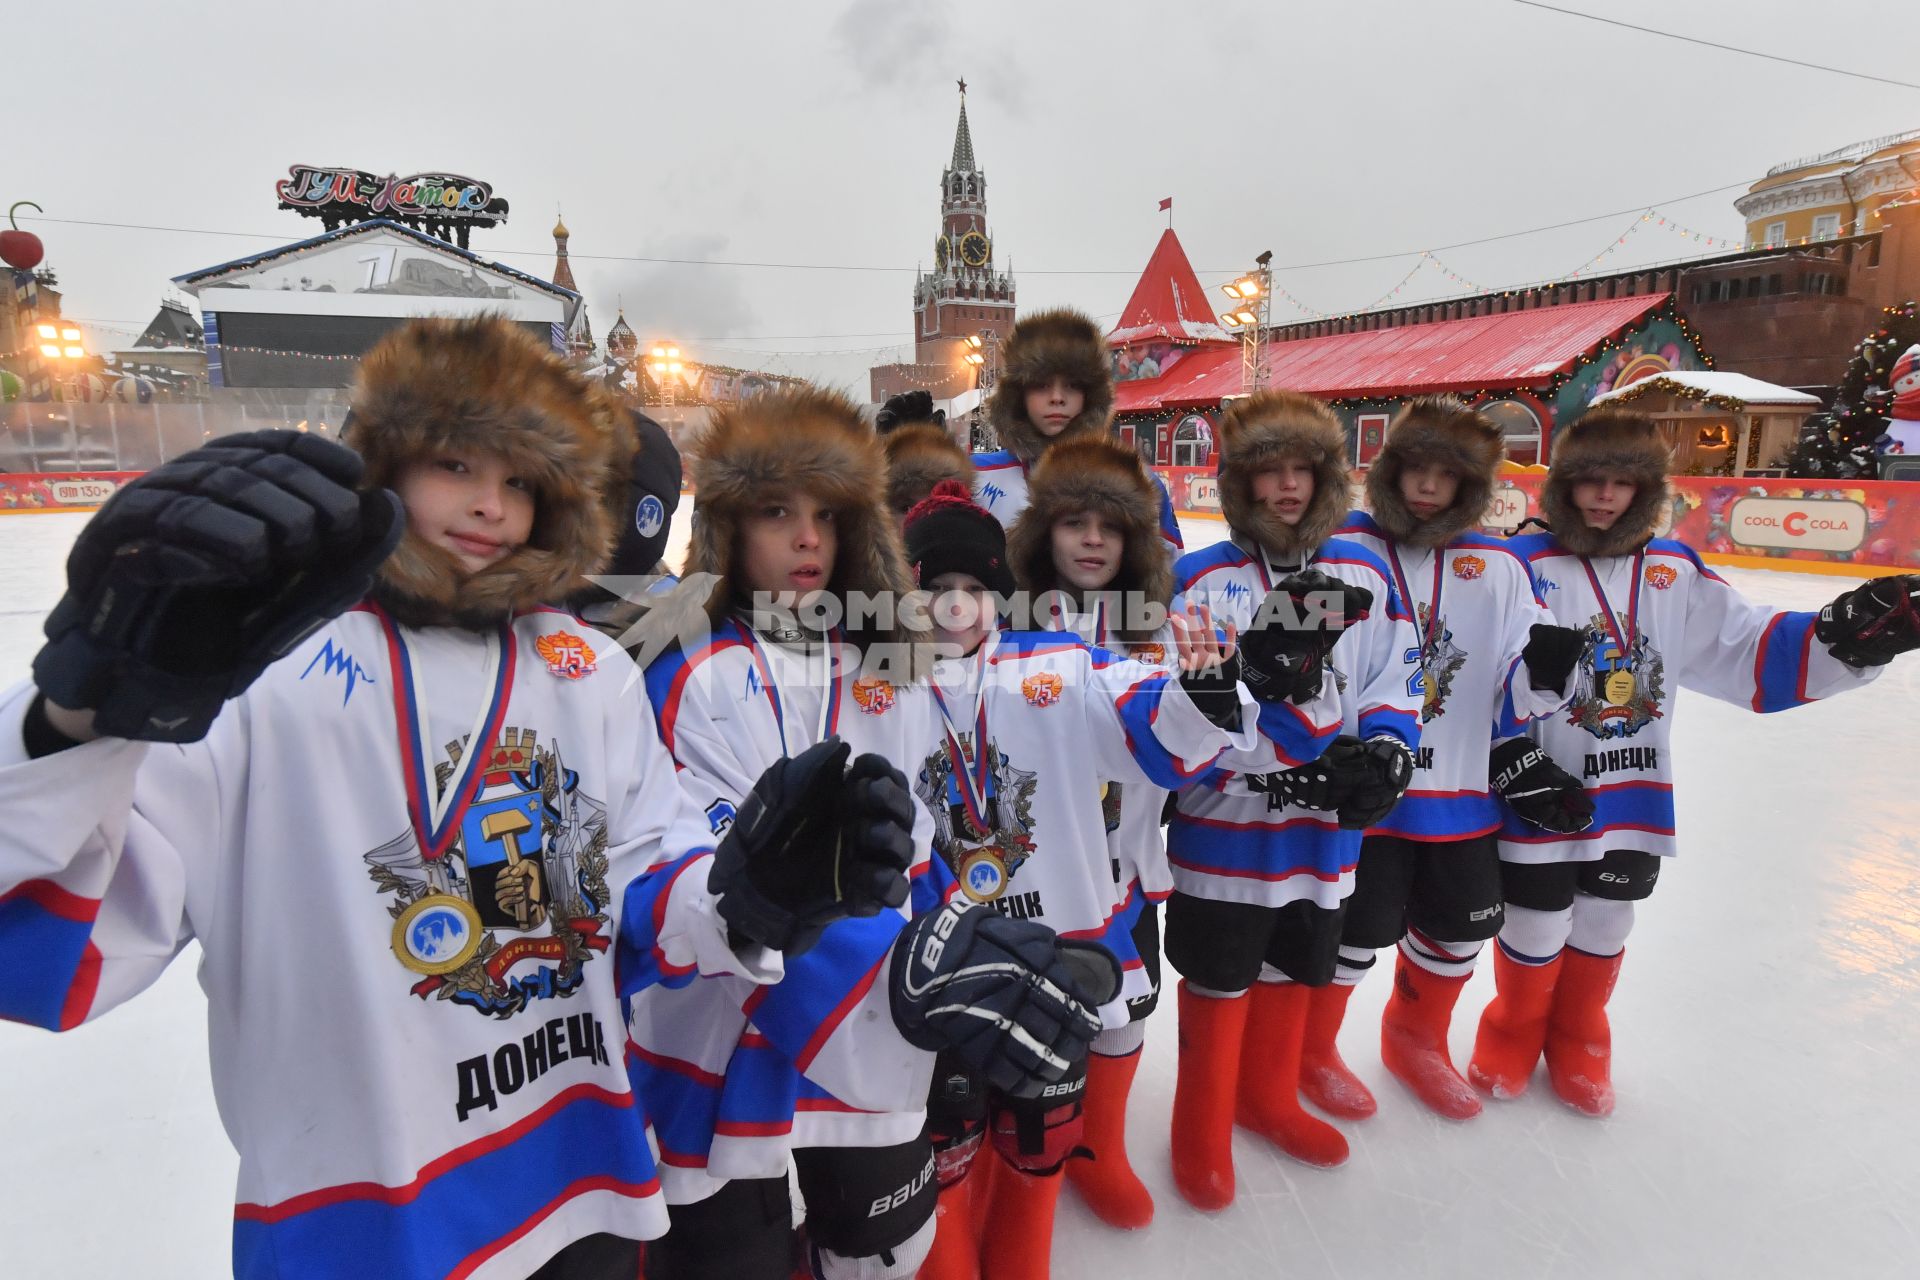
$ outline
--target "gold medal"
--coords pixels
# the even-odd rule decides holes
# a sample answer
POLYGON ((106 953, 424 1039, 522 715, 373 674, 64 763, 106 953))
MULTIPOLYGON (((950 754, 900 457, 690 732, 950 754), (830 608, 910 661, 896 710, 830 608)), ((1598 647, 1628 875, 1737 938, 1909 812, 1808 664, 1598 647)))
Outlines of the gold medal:
POLYGON ((453 972, 467 964, 480 947, 483 931, 479 912, 465 900, 451 895, 435 893, 421 897, 404 910, 395 922, 392 932, 392 949, 405 968, 424 975, 437 976, 453 972))
POLYGON ((1633 674, 1625 670, 1616 670, 1607 675, 1604 685, 1604 695, 1608 704, 1614 706, 1625 706, 1633 700, 1636 690, 1636 682, 1633 674))
POLYGON ((989 848, 974 852, 963 861, 958 877, 962 891, 971 900, 977 903, 990 903, 1000 898, 1006 889, 1009 878, 1004 858, 998 849, 989 848))

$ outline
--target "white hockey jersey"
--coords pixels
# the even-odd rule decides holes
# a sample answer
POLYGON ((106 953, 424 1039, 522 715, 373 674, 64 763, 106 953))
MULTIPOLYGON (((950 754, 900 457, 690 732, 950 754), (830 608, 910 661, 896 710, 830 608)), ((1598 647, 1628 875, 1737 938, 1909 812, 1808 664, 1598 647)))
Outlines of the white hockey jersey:
POLYGON ((1493 834, 1502 827, 1502 809, 1489 787, 1489 756, 1492 743, 1522 734, 1531 721, 1565 706, 1566 694, 1534 691, 1522 659, 1532 625, 1554 623, 1536 592, 1527 566, 1501 540, 1474 533, 1459 534, 1442 550, 1409 546, 1391 539, 1369 514, 1355 510, 1337 535, 1370 549, 1387 564, 1403 601, 1415 614, 1421 665, 1421 732, 1412 784, 1391 813, 1366 834, 1439 842, 1493 834))
POLYGON ((1099 843, 1093 861, 1108 884, 1096 779, 1101 769, 1170 781, 1202 772, 1233 738, 1207 722, 1183 696, 1161 697, 1169 677, 1051 633, 1000 634, 988 663, 991 700, 967 701, 959 747, 970 774, 956 778, 939 701, 926 681, 902 686, 864 676, 838 638, 811 651, 772 643, 731 619, 704 645, 663 655, 646 672, 660 733, 680 765, 738 801, 767 765, 830 734, 890 760, 908 776, 915 802, 914 894, 905 911, 834 923, 815 947, 788 962, 778 987, 721 979, 644 992, 631 1003, 636 1086, 656 1116, 665 1191, 675 1204, 704 1197, 729 1178, 777 1176, 793 1148, 881 1146, 907 1141, 921 1132, 933 1056, 908 1046, 893 1027, 883 966, 906 919, 962 890, 934 849, 976 846, 956 858, 972 898, 1072 933, 1102 937, 1110 930, 1114 895, 1087 881, 1083 862, 1041 856, 1019 878, 1034 841, 1061 830, 1066 851, 1089 831, 1099 843), (1019 828, 999 841, 963 841, 954 834, 955 805, 981 807, 980 712, 988 719, 985 793, 1002 826, 1019 828), (1087 788, 1035 789, 1029 763, 1098 750, 1098 765, 1084 764, 1087 788), (1088 712, 1090 689, 1103 693, 1105 712, 1088 712))
MULTIPOLYGON (((1010 450, 975 453, 973 459, 976 471, 975 501, 995 517, 1008 530, 1029 504, 1028 466, 1010 450)), ((1148 472, 1160 497, 1161 536, 1176 557, 1184 551, 1184 542, 1165 482, 1156 473, 1148 472)))
MULTIPOLYGON (((1222 763, 1180 794, 1167 837, 1167 853, 1177 891, 1198 897, 1273 907, 1301 899, 1334 908, 1350 894, 1362 832, 1341 830, 1332 813, 1290 806, 1263 790, 1264 776, 1222 763)), ((1368 739, 1385 733, 1417 751, 1420 739, 1421 676, 1413 622, 1392 586, 1391 570, 1376 554, 1353 541, 1332 537, 1313 556, 1310 566, 1373 592, 1372 615, 1340 637, 1332 649, 1323 697, 1336 700, 1340 713, 1318 731, 1320 751, 1336 733, 1368 739)), ((1295 568, 1272 565, 1261 551, 1229 540, 1182 557, 1175 567, 1175 608, 1209 605, 1215 618, 1245 629, 1272 586, 1295 568)), ((1307 714, 1302 709, 1283 704, 1262 706, 1262 733, 1270 742, 1282 741, 1276 723, 1307 714)))
POLYGON ((1593 827, 1573 837, 1544 832, 1507 811, 1499 846, 1502 859, 1525 863, 1598 859, 1611 849, 1635 850, 1668 856, 1676 853, 1671 732, 1679 685, 1762 713, 1783 710, 1869 683, 1880 669, 1855 669, 1834 658, 1813 634, 1817 613, 1780 611, 1746 601, 1682 542, 1656 538, 1639 554, 1587 560, 1566 550, 1548 533, 1512 538, 1507 545, 1529 564, 1538 590, 1559 624, 1585 630, 1587 644, 1574 672, 1571 698, 1563 710, 1536 722, 1529 732, 1563 769, 1582 781, 1597 810, 1593 827))
MULTIPOLYGON (((730 1179, 779 1176, 793 1147, 893 1146, 921 1132, 934 1055, 907 1045, 892 1024, 884 969, 893 943, 911 914, 936 906, 957 890, 941 862, 930 857, 934 822, 915 800, 913 897, 904 910, 835 923, 815 946, 788 961, 786 989, 774 998, 751 983, 723 978, 643 993, 630 1003, 635 1087, 655 1115, 665 1191, 673 1204, 702 1199, 730 1179)), ((731 618, 700 645, 674 648, 648 665, 646 679, 661 739, 682 769, 724 797, 723 824, 769 764, 836 734, 857 755, 874 752, 908 773, 938 737, 938 713, 923 684, 899 685, 861 672, 857 652, 837 637, 802 648, 772 642, 731 618)))
MULTIPOLYGON (((1123 908, 1129 929, 1138 912, 1130 897, 1136 894, 1145 901, 1162 902, 1173 890, 1173 879, 1167 860, 1162 815, 1169 792, 1165 787, 1141 782, 1111 782, 1102 791, 1102 805, 1107 831, 1107 844, 1117 884, 1129 898, 1123 908)), ((1103 610, 1058 616, 1055 623, 1096 647, 1107 648, 1130 659, 1171 672, 1178 670, 1175 643, 1170 626, 1164 626, 1148 641, 1130 644, 1117 640, 1108 633, 1103 610)))
POLYGON ((1241 691, 1242 728, 1231 735, 1208 721, 1180 690, 1176 670, 1087 646, 1072 632, 995 632, 975 655, 938 664, 930 692, 943 713, 941 734, 917 769, 902 765, 935 822, 935 843, 966 896, 1009 915, 1047 925, 1062 936, 1100 941, 1122 962, 1123 990, 1100 1011, 1109 1029, 1127 1024, 1126 1002, 1148 994, 1151 982, 1131 938, 1133 876, 1116 881, 1109 845, 1107 801, 1133 787, 1159 795, 1200 775, 1228 748, 1254 750, 1256 705, 1241 691))
POLYGON ((489 634, 404 628, 365 605, 313 635, 223 710, 204 741, 179 748, 105 739, 27 760, 20 730, 34 689, 17 685, 0 706, 0 970, 0 1017, 63 1029, 104 1013, 149 986, 190 939, 201 943, 215 1096, 240 1160, 232 1270, 243 1279, 523 1277, 568 1243, 597 1231, 651 1238, 667 1227, 648 1131, 625 1074, 619 991, 723 970, 777 977, 778 956, 745 965, 729 952, 705 886, 712 831, 649 728, 652 717, 625 653, 568 614, 536 610, 489 634))

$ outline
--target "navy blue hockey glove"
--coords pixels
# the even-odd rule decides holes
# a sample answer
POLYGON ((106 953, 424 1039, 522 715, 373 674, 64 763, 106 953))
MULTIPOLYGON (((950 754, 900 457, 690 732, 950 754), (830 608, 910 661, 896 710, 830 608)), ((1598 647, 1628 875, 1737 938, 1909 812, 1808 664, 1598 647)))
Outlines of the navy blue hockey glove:
POLYGON ((1304 704, 1320 694, 1328 653, 1347 628, 1368 617, 1373 603, 1373 593, 1313 568, 1287 576, 1268 593, 1238 643, 1243 662, 1242 678, 1251 694, 1261 702, 1304 704))
POLYGON ((1290 805, 1336 813, 1340 828, 1358 831, 1372 825, 1388 814, 1411 783, 1412 757, 1405 745, 1391 735, 1380 735, 1364 742, 1350 735, 1337 736, 1320 757, 1295 769, 1248 777, 1250 789, 1267 793, 1270 808, 1277 809, 1290 805))
POLYGON ((1530 637, 1522 652, 1522 658, 1528 670, 1530 688, 1564 694, 1568 680, 1585 646, 1586 634, 1580 629, 1535 623, 1530 629, 1530 637))
POLYGON ((1097 944, 1062 940, 1044 926, 1010 918, 971 902, 954 901, 913 921, 894 946, 890 974, 890 1000, 893 1020, 907 1042, 928 1051, 948 1051, 1001 1092, 1020 1097, 1039 1097, 1072 1074, 1101 1028, 1098 1008, 1120 991, 1121 971, 1113 955, 1097 944))
POLYGON ((912 862, 912 809, 904 778, 880 757, 863 754, 848 769, 849 745, 833 736, 795 756, 778 759, 757 780, 716 851, 707 886, 717 898, 716 910, 736 937, 796 956, 812 946, 831 922, 849 916, 867 916, 905 903, 909 888, 906 874, 912 862))
POLYGON ((357 453, 322 438, 294 431, 258 431, 227 436, 184 455, 134 480, 109 499, 81 531, 67 562, 68 591, 45 622, 46 643, 33 662, 33 681, 52 702, 69 709, 95 711, 94 728, 103 736, 184 744, 204 737, 224 702, 245 690, 266 667, 362 597, 405 528, 400 500, 389 491, 356 491, 363 467, 357 453))
POLYGON ((1594 823, 1595 807, 1580 781, 1563 769, 1534 742, 1526 738, 1515 738, 1495 746, 1490 756, 1490 786, 1517 815, 1541 829, 1556 834, 1576 834, 1589 828, 1594 823))
POLYGON ((1816 637, 1841 661, 1855 667, 1881 666, 1920 645, 1920 576, 1904 575, 1879 578, 1846 592, 1822 609, 1815 624, 1816 637))

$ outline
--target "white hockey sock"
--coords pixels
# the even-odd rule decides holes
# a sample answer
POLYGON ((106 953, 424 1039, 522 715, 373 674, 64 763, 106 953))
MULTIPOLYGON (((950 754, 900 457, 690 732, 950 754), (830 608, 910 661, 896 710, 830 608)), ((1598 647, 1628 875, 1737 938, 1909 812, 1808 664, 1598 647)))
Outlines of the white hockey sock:
POLYGON ((930 1216, 920 1229, 905 1242, 884 1254, 849 1257, 816 1247, 811 1250, 817 1274, 827 1280, 908 1280, 915 1275, 930 1252, 936 1228, 936 1219, 930 1216))
POLYGON ((1573 908, 1551 912, 1537 910, 1506 903, 1505 917, 1498 939, 1501 948, 1511 960, 1524 965, 1537 966, 1548 964, 1559 955, 1568 940, 1573 918, 1573 908))
POLYGON ((1441 941, 1409 927, 1407 934, 1403 936, 1398 945, 1399 951, 1414 965, 1438 976, 1452 978, 1463 978, 1471 974, 1483 945, 1481 941, 1441 941))
POLYGON ((1339 949, 1339 957, 1333 981, 1336 985, 1357 986, 1376 963, 1376 953, 1370 949, 1349 946, 1342 944, 1339 949))
POLYGON ((1090 1046, 1090 1053, 1107 1057, 1126 1057, 1138 1052, 1144 1044, 1145 1032, 1145 1021, 1133 1021, 1123 1027, 1103 1030, 1095 1037, 1090 1046))
POLYGON ((1571 928, 1568 944, 1578 950, 1594 956, 1610 957, 1620 953, 1633 926, 1635 915, 1633 902, 1599 898, 1585 893, 1576 894, 1572 912, 1571 928))

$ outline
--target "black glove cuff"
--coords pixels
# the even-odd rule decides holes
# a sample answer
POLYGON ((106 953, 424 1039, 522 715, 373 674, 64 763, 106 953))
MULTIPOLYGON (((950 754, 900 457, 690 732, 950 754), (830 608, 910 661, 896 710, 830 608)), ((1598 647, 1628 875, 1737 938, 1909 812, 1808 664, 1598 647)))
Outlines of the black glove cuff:
POLYGON ((818 937, 819 930, 805 930, 799 917, 777 905, 756 889, 747 876, 725 877, 717 860, 708 880, 708 891, 716 896, 716 912, 728 928, 729 946, 737 952, 743 943, 755 943, 791 956, 804 952, 818 937))
POLYGON ((47 699, 45 693, 37 693, 26 711, 22 729, 23 743, 29 759, 41 759, 81 745, 80 741, 70 737, 54 726, 46 711, 47 699))
POLYGON ((1241 725, 1240 706, 1238 692, 1242 668, 1239 656, 1236 652, 1218 666, 1192 671, 1182 671, 1179 678, 1181 685, 1194 705, 1209 722, 1227 731, 1237 731, 1241 725))

